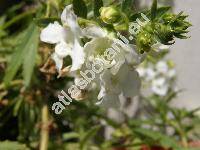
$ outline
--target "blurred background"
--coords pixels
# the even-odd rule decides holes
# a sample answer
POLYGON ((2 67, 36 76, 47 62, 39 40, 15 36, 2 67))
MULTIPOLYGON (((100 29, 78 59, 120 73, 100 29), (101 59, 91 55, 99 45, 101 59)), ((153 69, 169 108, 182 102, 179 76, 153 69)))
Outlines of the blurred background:
MULTIPOLYGON (((176 43, 174 45, 170 46, 171 49, 169 57, 170 58, 175 62, 178 76, 177 83, 178 87, 183 89, 183 92, 179 94, 179 96, 173 101, 173 105, 175 105, 179 107, 185 107, 189 109, 196 108, 200 106, 200 51, 200 44, 199 46, 200 38, 200 11, 199 7, 200 5, 200 1, 198 0, 169 0, 167 1, 163 0, 159 0, 159 3, 173 6, 173 11, 176 13, 183 11, 190 16, 189 17, 188 19, 192 24, 193 25, 190 29, 190 33, 188 34, 192 37, 186 40, 181 40, 177 39, 176 43)), ((151 2, 152 1, 146 0, 139 0, 140 7, 143 6, 150 6, 151 2)))

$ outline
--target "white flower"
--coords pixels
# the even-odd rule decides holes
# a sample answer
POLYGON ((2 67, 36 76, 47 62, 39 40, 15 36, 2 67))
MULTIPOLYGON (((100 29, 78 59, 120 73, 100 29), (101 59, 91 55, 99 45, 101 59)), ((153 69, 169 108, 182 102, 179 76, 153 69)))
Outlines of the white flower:
POLYGON ((55 48, 55 52, 52 56, 52 58, 55 62, 58 70, 60 72, 62 68, 63 64, 63 59, 67 56, 71 56, 72 60, 72 64, 71 71, 79 70, 81 66, 84 62, 84 56, 83 49, 80 43, 79 39, 81 35, 81 31, 79 26, 77 22, 77 18, 73 11, 72 12, 72 7, 73 6, 69 5, 64 10, 61 16, 61 19, 64 26, 61 26, 58 22, 54 22, 54 24, 50 24, 45 28, 42 31, 40 37, 41 41, 52 44, 56 44, 55 48))
POLYGON ((56 44, 55 48, 55 52, 52 56, 52 58, 55 62, 58 70, 60 72, 63 66, 63 60, 66 56, 70 56, 72 59, 72 65, 70 71, 75 71, 80 69, 83 64, 85 60, 85 56, 80 38, 84 36, 90 38, 105 37, 107 34, 104 30, 99 27, 95 25, 91 25, 85 28, 86 29, 81 29, 78 23, 77 17, 74 13, 72 7, 72 5, 68 5, 63 11, 61 15, 61 19, 63 26, 61 26, 58 22, 50 23, 47 27, 42 30, 40 37, 41 41, 52 44, 56 44))
POLYGON ((169 86, 166 82, 166 79, 164 78, 160 78, 153 80, 152 85, 152 91, 156 94, 161 96, 165 96, 167 94, 169 86))
MULTIPOLYGON (((101 90, 98 96, 98 99, 103 99, 104 101, 112 101, 114 100, 116 104, 117 103, 119 102, 119 98, 120 94, 123 94, 124 97, 128 98, 136 96, 139 92, 140 88, 140 79, 138 74, 136 70, 130 67, 126 64, 123 64, 123 65, 120 69, 116 75, 114 75, 109 71, 111 70, 107 70, 102 74, 101 79, 101 90), (115 99, 112 98, 116 97, 115 98, 115 99)), ((112 102, 108 102, 110 103, 112 102)))
POLYGON ((108 69, 109 67, 111 70, 111 72, 114 76, 118 72, 120 68, 125 62, 131 66, 135 66, 139 64, 142 60, 142 56, 139 56, 139 54, 137 54, 133 46, 131 45, 124 44, 124 43, 117 39, 105 37, 98 37, 100 38, 95 38, 89 42, 84 46, 84 50, 86 57, 86 61, 90 61, 90 62, 97 58, 102 60, 103 63, 104 61, 104 67, 108 69))
POLYGON ((154 69, 150 67, 146 69, 146 80, 149 81, 154 79, 157 74, 154 70, 154 69))
POLYGON ((174 69, 170 69, 167 74, 167 75, 170 79, 175 77, 176 75, 176 70, 174 69))
POLYGON ((156 68, 159 73, 166 74, 168 71, 168 66, 166 61, 161 61, 163 60, 159 61, 156 65, 156 68))

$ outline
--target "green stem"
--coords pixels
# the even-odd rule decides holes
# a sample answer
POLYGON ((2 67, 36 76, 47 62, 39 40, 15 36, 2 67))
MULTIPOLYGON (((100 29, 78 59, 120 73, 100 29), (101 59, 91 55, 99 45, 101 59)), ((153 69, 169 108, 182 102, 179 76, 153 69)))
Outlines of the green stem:
POLYGON ((40 150, 48 150, 49 134, 48 124, 49 122, 49 114, 47 105, 43 105, 42 110, 42 124, 41 133, 40 146, 40 150))
POLYGON ((182 130, 182 127, 180 123, 176 124, 174 122, 170 121, 168 121, 170 125, 174 127, 180 136, 181 140, 181 142, 186 149, 188 146, 188 141, 186 136, 184 130, 182 130))
POLYGON ((50 9, 51 5, 50 7, 50 1, 48 0, 47 3, 47 8, 45 17, 47 17, 48 18, 50 14, 50 9))

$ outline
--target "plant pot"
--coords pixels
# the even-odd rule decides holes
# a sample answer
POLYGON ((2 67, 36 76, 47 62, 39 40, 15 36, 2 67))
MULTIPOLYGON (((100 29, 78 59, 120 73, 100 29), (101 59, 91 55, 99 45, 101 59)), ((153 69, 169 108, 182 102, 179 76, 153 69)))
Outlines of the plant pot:
MULTIPOLYGON (((171 149, 167 149, 160 146, 155 146, 149 147, 145 145, 143 145, 140 150, 173 150, 171 149)), ((188 146, 191 148, 200 148, 200 141, 192 141, 188 143, 188 146)))
POLYGON ((128 150, 126 148, 122 147, 117 147, 113 148, 113 150, 128 150))
POLYGON ((189 142, 189 147, 194 148, 200 148, 200 141, 193 141, 189 142))
POLYGON ((155 146, 149 147, 145 145, 144 144, 140 150, 169 150, 171 149, 167 149, 160 146, 155 146))

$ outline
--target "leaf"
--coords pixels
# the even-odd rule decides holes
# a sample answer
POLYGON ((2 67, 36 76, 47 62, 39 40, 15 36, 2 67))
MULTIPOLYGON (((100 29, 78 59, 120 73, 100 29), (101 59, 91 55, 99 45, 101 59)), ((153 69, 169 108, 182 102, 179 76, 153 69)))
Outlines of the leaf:
POLYGON ((121 6, 122 11, 127 11, 125 10, 130 9, 131 5, 132 7, 133 0, 123 0, 121 6))
POLYGON ((37 27, 33 24, 31 24, 26 31, 23 36, 21 43, 16 47, 15 51, 12 56, 7 68, 5 77, 4 78, 4 82, 7 87, 16 74, 22 64, 25 64, 24 65, 24 73, 23 73, 26 85, 28 85, 29 82, 31 77, 34 65, 35 57, 35 53, 37 49, 38 43, 38 39, 39 31, 37 27), (29 59, 29 60, 26 58, 27 56, 29 59), (31 57, 31 55, 34 55, 34 56, 31 57), (28 63, 26 64, 23 63, 28 63))
POLYGON ((139 135, 144 139, 152 140, 152 143, 156 144, 155 143, 162 145, 160 146, 163 146, 169 148, 177 148, 178 146, 173 138, 165 135, 159 132, 150 130, 148 129, 140 128, 136 128, 138 129, 134 129, 134 133, 135 132, 139 135))
POLYGON ((80 144, 80 149, 83 149, 85 145, 91 137, 92 137, 97 133, 100 128, 100 126, 96 126, 94 127, 87 132, 85 134, 83 138, 81 139, 80 144))
POLYGON ((68 141, 66 140, 77 139, 79 138, 79 134, 75 132, 67 132, 69 133, 64 133, 63 136, 63 140, 68 141))
POLYGON ((0 142, 0 150, 28 150, 28 148, 23 144, 16 142, 6 141, 2 141, 4 142, 0 142))
POLYGON ((99 11, 102 6, 103 8, 103 1, 101 0, 94 0, 94 16, 96 17, 100 16, 100 12, 99 11))
POLYGON ((27 44, 28 48, 27 46, 26 52, 27 50, 26 57, 24 58, 23 67, 23 74, 25 86, 28 86, 30 82, 34 68, 36 59, 37 52, 38 48, 39 40, 39 29, 35 26, 33 30, 32 36, 30 38, 27 44))
POLYGON ((73 0, 73 8, 75 13, 78 17, 87 18, 87 7, 84 1, 82 0, 73 0))
POLYGON ((157 0, 154 0, 152 5, 151 8, 151 18, 152 22, 156 17, 157 9, 157 0))
POLYGON ((59 18, 53 17, 55 18, 34 18, 33 21, 40 27, 45 27, 50 23, 55 22, 53 21, 58 21, 59 22, 60 21, 59 18))
POLYGON ((162 17, 165 13, 171 9, 171 7, 167 7, 169 6, 165 7, 161 7, 157 9, 156 14, 156 18, 158 18, 162 17))
POLYGON ((18 113, 20 108, 23 101, 23 98, 20 97, 20 98, 16 100, 16 104, 14 105, 13 114, 15 116, 17 116, 18 113))

